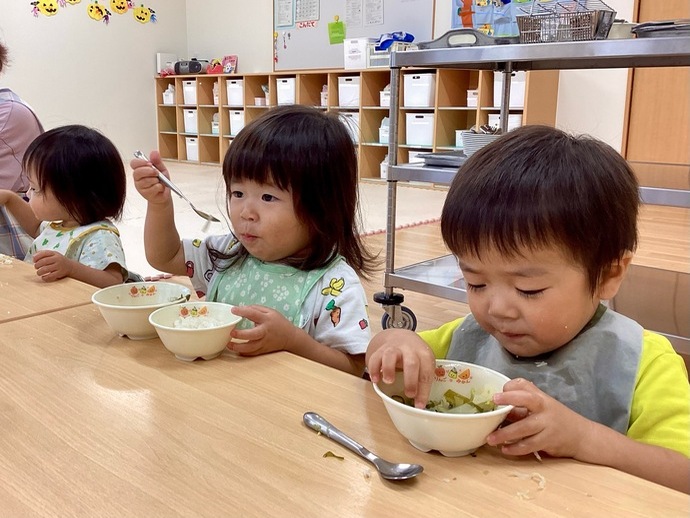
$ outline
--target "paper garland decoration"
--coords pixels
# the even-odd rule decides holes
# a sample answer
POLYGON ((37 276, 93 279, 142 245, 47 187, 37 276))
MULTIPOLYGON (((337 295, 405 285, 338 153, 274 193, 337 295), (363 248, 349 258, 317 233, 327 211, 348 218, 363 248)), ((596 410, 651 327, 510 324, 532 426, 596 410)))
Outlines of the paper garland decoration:
POLYGON ((103 21, 106 25, 110 22, 110 17, 112 14, 108 9, 98 4, 98 0, 96 0, 87 6, 87 13, 89 17, 95 21, 103 21))
MULTIPOLYGON (((157 18, 154 10, 142 4, 136 8, 133 0, 109 0, 110 7, 114 13, 121 15, 126 13, 127 11, 132 10, 134 19, 138 22, 143 24, 157 22, 157 18)), ((73 5, 79 4, 82 0, 35 0, 29 3, 32 7, 32 13, 35 18, 41 15, 48 17, 54 17, 58 12, 60 7, 64 7, 68 4, 73 5)), ((87 6, 87 14, 89 18, 95 21, 102 21, 107 25, 112 17, 112 13, 106 6, 99 4, 99 0, 92 0, 87 6)))
POLYGON ((131 0, 110 0, 110 8, 117 14, 121 15, 126 13, 130 9, 134 8, 134 2, 131 0))
POLYGON ((152 23, 156 23, 157 19, 155 15, 155 11, 152 9, 144 6, 144 4, 140 4, 142 6, 134 8, 134 18, 139 22, 143 24, 150 22, 152 23))

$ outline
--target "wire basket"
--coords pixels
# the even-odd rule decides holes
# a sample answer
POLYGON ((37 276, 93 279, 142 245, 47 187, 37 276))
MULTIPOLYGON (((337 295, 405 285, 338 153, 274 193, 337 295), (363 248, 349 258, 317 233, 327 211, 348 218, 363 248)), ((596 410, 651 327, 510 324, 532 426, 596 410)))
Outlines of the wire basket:
POLYGON ((523 14, 518 14, 516 18, 519 30, 519 43, 536 43, 574 41, 583 41, 606 38, 615 18, 616 12, 602 1, 598 0, 534 0, 528 5, 522 5, 517 10, 523 14))

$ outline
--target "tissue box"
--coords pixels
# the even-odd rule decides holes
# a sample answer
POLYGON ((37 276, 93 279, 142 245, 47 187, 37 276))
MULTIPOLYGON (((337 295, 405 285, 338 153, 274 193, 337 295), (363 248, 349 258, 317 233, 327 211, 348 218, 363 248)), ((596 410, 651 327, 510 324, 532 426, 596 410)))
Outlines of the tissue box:
POLYGON ((390 107, 390 103, 391 95, 390 91, 380 91, 380 106, 383 107, 390 107))
POLYGON ((164 91, 162 95, 163 104, 166 105, 173 105, 174 103, 174 91, 164 91))
POLYGON ((384 144, 388 144, 389 142, 389 126, 381 126, 379 129, 379 143, 384 144))
POLYGON ((478 90, 474 89, 475 90, 467 90, 467 107, 477 107, 478 105, 478 90))

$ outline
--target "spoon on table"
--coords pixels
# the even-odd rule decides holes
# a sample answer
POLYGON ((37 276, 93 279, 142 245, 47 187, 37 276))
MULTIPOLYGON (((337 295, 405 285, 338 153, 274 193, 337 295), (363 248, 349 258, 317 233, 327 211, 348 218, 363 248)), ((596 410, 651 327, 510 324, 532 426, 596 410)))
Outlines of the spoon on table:
POLYGON ((157 171, 159 180, 174 192, 181 198, 187 201, 196 214, 210 222, 220 222, 220 220, 215 217, 196 208, 193 204, 180 190, 173 182, 164 175, 152 164, 147 156, 141 151, 138 150, 134 152, 135 159, 136 158, 147 161, 153 169, 157 171))
POLYGON ((306 412, 303 417, 304 423, 309 427, 351 450, 372 463, 377 469, 382 477, 389 480, 404 480, 412 478, 423 472, 422 465, 402 463, 398 464, 389 462, 379 457, 351 438, 318 414, 313 412, 306 412))

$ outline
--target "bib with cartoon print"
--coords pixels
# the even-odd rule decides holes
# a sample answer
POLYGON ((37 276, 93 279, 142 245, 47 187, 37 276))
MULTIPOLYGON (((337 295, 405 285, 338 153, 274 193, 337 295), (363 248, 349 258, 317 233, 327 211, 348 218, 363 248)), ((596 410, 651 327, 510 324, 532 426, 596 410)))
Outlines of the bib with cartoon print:
MULTIPOLYGON (((340 256, 324 267, 306 272, 287 265, 263 262, 251 256, 247 256, 240 266, 217 274, 213 279, 209 288, 207 300, 237 305, 239 300, 244 305, 258 304, 274 309, 283 315, 296 326, 301 328, 305 327, 311 317, 310 313, 304 311, 304 302, 312 289, 329 269, 338 261, 344 260, 340 256)), ((237 329, 245 329, 254 325, 244 318, 238 325, 237 329)))

